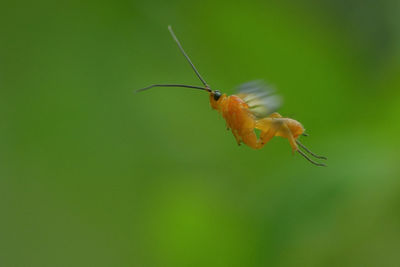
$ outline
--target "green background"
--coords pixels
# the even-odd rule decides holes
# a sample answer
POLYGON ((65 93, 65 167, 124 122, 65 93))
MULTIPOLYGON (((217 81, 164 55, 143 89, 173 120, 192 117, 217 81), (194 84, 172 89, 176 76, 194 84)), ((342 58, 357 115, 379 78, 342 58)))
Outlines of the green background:
POLYGON ((314 0, 294 1, 132 1, 5 1, 0 6, 0 266, 398 266, 400 259, 400 166, 399 162, 400 70, 400 1, 318 1, 314 0), (231 94, 235 85, 254 79, 264 79, 276 86, 285 101, 280 113, 300 121, 311 136, 301 139, 309 148, 329 158, 327 168, 314 167, 297 154, 293 157, 287 139, 275 138, 260 151, 237 145, 221 116, 210 108, 205 92, 178 88, 170 89, 161 88, 137 94, 132 91, 154 83, 200 84, 166 29, 171 24, 194 63, 212 88, 231 94))

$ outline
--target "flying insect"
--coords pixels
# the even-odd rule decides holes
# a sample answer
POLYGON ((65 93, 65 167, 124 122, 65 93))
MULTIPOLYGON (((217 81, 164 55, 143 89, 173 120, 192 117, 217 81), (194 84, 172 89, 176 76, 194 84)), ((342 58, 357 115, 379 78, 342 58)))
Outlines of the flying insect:
POLYGON ((274 90, 261 81, 254 81, 242 84, 238 88, 237 94, 233 95, 228 95, 217 90, 213 90, 205 81, 196 68, 184 50, 181 44, 170 26, 168 26, 169 31, 180 50, 187 60, 201 82, 204 86, 198 86, 179 84, 154 84, 135 91, 140 92, 156 87, 181 87, 202 90, 208 92, 211 107, 216 110, 222 115, 226 122, 228 130, 232 131, 238 145, 243 143, 254 149, 260 149, 274 137, 279 136, 288 139, 293 153, 297 152, 307 160, 313 164, 319 166, 326 166, 325 164, 312 160, 306 153, 318 159, 326 160, 326 157, 317 155, 312 152, 298 140, 300 136, 307 136, 304 128, 301 123, 293 119, 281 116, 276 110, 280 107, 281 101, 279 96, 275 94, 274 90), (259 138, 254 130, 260 131, 259 138))

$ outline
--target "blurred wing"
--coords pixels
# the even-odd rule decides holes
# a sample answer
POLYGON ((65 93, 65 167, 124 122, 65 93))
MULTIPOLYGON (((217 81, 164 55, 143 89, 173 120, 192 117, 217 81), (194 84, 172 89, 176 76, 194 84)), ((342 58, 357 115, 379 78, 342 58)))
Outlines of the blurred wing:
POLYGON ((282 103, 282 98, 278 95, 275 94, 275 90, 264 82, 259 80, 255 80, 257 81, 252 81, 242 84, 237 87, 237 96, 244 100, 248 104, 251 111, 256 117, 261 118, 269 116, 272 113, 278 110, 282 103))

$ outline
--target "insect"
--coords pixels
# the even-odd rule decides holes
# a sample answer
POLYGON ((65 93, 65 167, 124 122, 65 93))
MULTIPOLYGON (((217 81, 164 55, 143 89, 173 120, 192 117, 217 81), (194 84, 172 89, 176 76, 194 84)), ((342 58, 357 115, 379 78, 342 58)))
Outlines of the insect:
POLYGON ((280 107, 280 98, 274 94, 273 90, 260 81, 255 81, 243 84, 239 86, 237 94, 229 96, 217 90, 212 90, 202 77, 186 53, 170 26, 168 26, 169 31, 180 50, 204 86, 196 86, 180 84, 154 84, 136 91, 139 92, 147 90, 154 87, 182 87, 203 90, 209 93, 209 99, 211 107, 219 112, 226 121, 228 130, 231 130, 238 144, 243 143, 254 149, 260 149, 274 137, 279 136, 288 139, 293 153, 297 152, 314 165, 321 166, 326 166, 325 164, 317 162, 310 158, 306 153, 316 158, 326 160, 327 158, 313 153, 297 139, 301 136, 307 136, 304 128, 300 122, 290 118, 283 117, 275 111, 280 107), (258 138, 255 129, 260 132, 258 138), (305 152, 299 149, 302 148, 305 152))

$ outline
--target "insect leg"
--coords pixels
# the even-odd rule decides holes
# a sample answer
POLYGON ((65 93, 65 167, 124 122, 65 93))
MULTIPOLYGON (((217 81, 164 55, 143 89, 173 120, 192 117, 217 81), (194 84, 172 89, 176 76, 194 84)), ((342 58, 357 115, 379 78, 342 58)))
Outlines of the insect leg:
MULTIPOLYGON (((265 143, 269 141, 272 137, 276 136, 280 136, 288 139, 290 144, 292 148, 293 153, 298 150, 298 147, 296 143, 296 140, 293 135, 286 123, 286 119, 284 118, 265 118, 263 119, 258 121, 258 125, 256 127, 258 126, 263 132, 260 137, 261 137, 263 143, 265 143)), ((278 113, 275 114, 279 115, 278 113)))
POLYGON ((278 120, 275 120, 271 118, 263 118, 265 119, 258 120, 256 123, 255 128, 261 130, 260 138, 261 146, 263 146, 273 138, 279 130, 282 125, 282 121, 278 120))
POLYGON ((257 139, 257 137, 254 131, 252 130, 242 135, 242 139, 245 144, 255 149, 263 148, 262 147, 263 145, 257 139))
POLYGON ((327 158, 323 156, 320 156, 315 154, 311 151, 298 140, 296 140, 296 143, 301 147, 307 152, 311 155, 315 157, 315 158, 327 160, 327 158))
POLYGON ((297 146, 295 138, 294 138, 292 133, 289 128, 284 122, 282 125, 282 126, 279 131, 281 136, 287 138, 289 140, 290 146, 291 144, 293 155, 294 153, 294 152, 298 150, 298 146, 297 146))
POLYGON ((309 158, 305 153, 300 150, 297 150, 297 152, 301 155, 307 160, 313 164, 317 166, 322 166, 326 167, 328 165, 324 165, 326 164, 316 162, 309 158))
POLYGON ((279 113, 275 112, 271 114, 270 114, 269 118, 282 118, 282 117, 279 113))
POLYGON ((260 135, 261 144, 264 145, 270 141, 270 140, 275 136, 276 132, 277 131, 272 128, 271 127, 268 131, 264 132, 263 131, 260 135))
POLYGON ((233 129, 231 129, 234 136, 238 145, 240 146, 241 144, 241 139, 239 135, 236 130, 232 128, 233 129))

